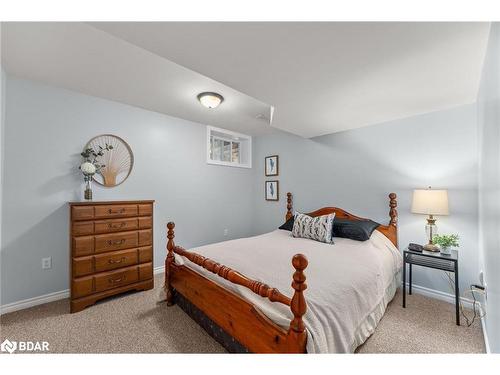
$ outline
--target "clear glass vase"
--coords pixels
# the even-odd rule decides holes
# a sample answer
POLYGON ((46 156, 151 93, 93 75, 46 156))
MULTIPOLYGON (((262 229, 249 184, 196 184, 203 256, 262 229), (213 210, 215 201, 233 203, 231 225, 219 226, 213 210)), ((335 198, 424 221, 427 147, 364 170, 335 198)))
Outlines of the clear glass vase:
POLYGON ((92 176, 85 176, 85 186, 84 195, 84 199, 90 201, 92 200, 92 176))

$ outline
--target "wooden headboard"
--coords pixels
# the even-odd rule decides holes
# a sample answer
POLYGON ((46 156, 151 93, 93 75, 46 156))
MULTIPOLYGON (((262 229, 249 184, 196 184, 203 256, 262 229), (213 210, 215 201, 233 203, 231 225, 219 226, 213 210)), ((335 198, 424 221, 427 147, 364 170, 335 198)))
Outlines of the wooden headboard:
MULTIPOLYGON (((397 207, 397 195, 394 193, 389 193, 389 206, 390 208, 389 212, 390 220, 388 225, 381 225, 376 229, 383 234, 398 248, 397 223, 398 215, 396 207, 397 207)), ((324 207, 312 212, 306 214, 313 217, 315 217, 335 213, 335 216, 339 218, 345 218, 353 220, 366 220, 368 219, 356 216, 340 208, 334 207, 324 207)), ((289 191, 287 194, 287 210, 285 218, 287 220, 293 216, 292 209, 292 195, 289 191)))

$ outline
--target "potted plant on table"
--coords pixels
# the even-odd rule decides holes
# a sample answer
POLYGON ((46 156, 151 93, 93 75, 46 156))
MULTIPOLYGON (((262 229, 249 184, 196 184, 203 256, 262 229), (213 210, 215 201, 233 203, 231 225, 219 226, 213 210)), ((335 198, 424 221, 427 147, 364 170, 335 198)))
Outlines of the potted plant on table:
POLYGON ((440 250, 442 254, 450 255, 451 253, 451 248, 454 247, 459 247, 459 241, 458 243, 459 238, 458 234, 452 234, 448 235, 437 235, 433 236, 433 243, 439 246, 440 250))
POLYGON ((93 178, 94 174, 99 173, 105 165, 100 163, 99 160, 104 154, 105 151, 109 151, 113 149, 113 146, 106 144, 105 147, 99 146, 99 150, 95 150, 92 148, 86 148, 81 154, 82 158, 84 159, 83 163, 78 167, 82 172, 84 176, 85 186, 84 196, 85 200, 92 200, 92 189, 91 182, 93 178))

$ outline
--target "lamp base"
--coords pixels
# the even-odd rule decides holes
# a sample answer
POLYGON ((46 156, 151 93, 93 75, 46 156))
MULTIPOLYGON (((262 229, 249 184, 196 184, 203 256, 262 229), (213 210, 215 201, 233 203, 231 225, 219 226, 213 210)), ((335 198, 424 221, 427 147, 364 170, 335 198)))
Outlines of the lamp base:
POLYGON ((427 244, 423 246, 424 250, 434 252, 438 252, 440 251, 439 247, 433 244, 427 244))

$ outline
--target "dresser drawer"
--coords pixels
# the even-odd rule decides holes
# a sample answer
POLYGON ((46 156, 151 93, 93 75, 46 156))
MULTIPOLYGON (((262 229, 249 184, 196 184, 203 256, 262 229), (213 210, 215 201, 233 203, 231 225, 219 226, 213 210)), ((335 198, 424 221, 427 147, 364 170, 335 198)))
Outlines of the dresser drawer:
POLYGON ((139 281, 139 270, 138 266, 133 266, 131 267, 123 268, 118 270, 102 273, 91 276, 82 277, 74 279, 72 285, 72 298, 80 298, 95 293, 111 289, 139 281))
POLYGON ((139 278, 140 280, 144 280, 151 279, 153 276, 152 267, 152 263, 145 263, 147 264, 143 264, 139 265, 139 278))
POLYGON ((105 205, 95 206, 95 219, 104 218, 124 217, 137 216, 138 214, 138 208, 136 204, 132 205, 105 205))
POLYGON ((80 237, 73 237, 72 243, 73 251, 73 256, 76 256, 74 257, 89 255, 94 253, 94 236, 84 236, 80 237))
POLYGON ((143 216, 152 215, 153 211, 153 207, 152 204, 139 204, 138 207, 139 216, 143 216))
POLYGON ((86 220, 93 219, 94 217, 94 206, 73 206, 71 210, 72 221, 73 220, 86 220))
POLYGON ((135 249, 116 251, 93 256, 87 256, 75 258, 72 261, 73 277, 80 277, 93 274, 93 273, 102 272, 133 265, 152 262, 152 247, 148 246, 135 249))
POLYGON ((84 235, 90 235, 94 233, 94 222, 92 221, 77 221, 72 223, 72 234, 75 235, 79 236, 84 235))
POLYGON ((144 246, 151 245, 152 243, 152 230, 140 230, 138 233, 139 246, 144 246))
POLYGON ((138 263, 138 249, 132 249, 130 250, 125 250, 109 253, 98 255, 95 256, 95 272, 101 272, 123 267, 134 265, 138 263))
POLYGON ((94 224, 95 232, 96 234, 103 233, 122 231, 128 231, 138 229, 138 218, 124 218, 122 219, 105 220, 95 221, 94 224))
POLYGON ((138 223, 139 229, 145 229, 152 228, 152 217, 139 217, 138 219, 138 223))
POLYGON ((138 246, 138 234, 137 230, 132 232, 125 232, 109 234, 95 235, 95 252, 97 253, 130 248, 138 246))
POLYGON ((94 292, 93 287, 93 278, 94 277, 90 276, 88 277, 84 277, 76 279, 73 280, 72 285, 71 297, 73 298, 77 298, 92 294, 94 292))
POLYGON ((139 218, 128 218, 104 220, 92 221, 77 221, 72 223, 72 234, 76 236, 89 235, 96 233, 96 234, 123 231, 127 231, 139 229, 146 229, 152 227, 152 217, 141 217, 139 218))
POLYGON ((95 291, 99 292, 118 287, 139 281, 139 270, 137 266, 134 266, 123 269, 108 272, 94 276, 95 282, 95 291))
POLYGON ((92 256, 87 256, 85 257, 73 258, 72 263, 73 276, 75 277, 79 277, 91 274, 95 272, 94 269, 94 257, 92 256))
POLYGON ((148 246, 146 247, 142 247, 138 249, 139 264, 140 263, 151 262, 153 258, 153 253, 152 246, 148 246))

